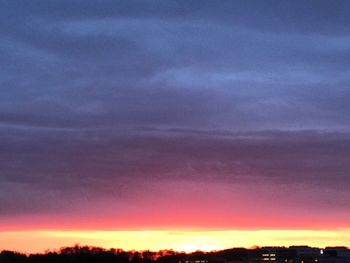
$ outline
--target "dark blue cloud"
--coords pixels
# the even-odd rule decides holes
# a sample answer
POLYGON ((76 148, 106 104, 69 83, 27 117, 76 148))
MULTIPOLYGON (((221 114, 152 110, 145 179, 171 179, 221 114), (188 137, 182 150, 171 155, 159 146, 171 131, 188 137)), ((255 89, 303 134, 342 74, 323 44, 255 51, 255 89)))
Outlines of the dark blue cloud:
POLYGON ((345 31, 349 22, 344 10, 348 9, 346 2, 329 3, 325 2, 276 2, 272 1, 239 3, 230 1, 214 4, 200 1, 155 3, 107 2, 96 7, 92 2, 59 2, 30 4, 24 1, 4 1, 1 49, 3 65, 1 108, 2 122, 46 126, 84 126, 126 124, 160 126, 237 129, 285 129, 341 128, 347 128, 348 120, 339 116, 349 115, 347 107, 337 107, 348 98, 349 39, 345 31), (321 98, 314 100, 315 90, 321 98), (308 27, 315 25, 313 31, 308 27))
POLYGON ((62 203, 74 193, 82 191, 115 194, 106 181, 126 186, 119 199, 126 195, 135 180, 203 180, 225 182, 255 182, 303 184, 318 193, 327 186, 335 189, 349 186, 348 172, 350 109, 349 77, 350 61, 350 4, 346 1, 98 1, 79 1, 0 1, 0 57, 1 65, 0 84, 0 165, 2 169, 0 176, 0 190, 1 207, 15 207, 19 209, 2 209, 0 213, 8 213, 29 207, 44 208, 60 206, 59 201, 43 204, 40 200, 40 194, 51 195, 56 200, 63 196, 62 203), (19 194, 14 199, 8 197, 10 192, 19 194))

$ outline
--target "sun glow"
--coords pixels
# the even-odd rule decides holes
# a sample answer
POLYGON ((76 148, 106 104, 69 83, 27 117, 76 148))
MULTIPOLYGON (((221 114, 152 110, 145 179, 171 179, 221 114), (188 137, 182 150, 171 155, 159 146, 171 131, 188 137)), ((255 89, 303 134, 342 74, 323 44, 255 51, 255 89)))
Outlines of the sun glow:
POLYGON ((308 244, 308 245, 321 247, 347 244, 350 233, 350 229, 346 230, 325 231, 303 230, 265 230, 247 231, 241 230, 219 231, 33 231, 11 232, 0 232, 0 250, 6 249, 29 253, 57 249, 64 246, 72 246, 77 243, 83 245, 98 246, 106 248, 121 248, 125 250, 154 250, 171 249, 188 252, 199 250, 207 251, 216 250, 233 247, 251 247, 255 245, 262 246, 284 246, 308 244))

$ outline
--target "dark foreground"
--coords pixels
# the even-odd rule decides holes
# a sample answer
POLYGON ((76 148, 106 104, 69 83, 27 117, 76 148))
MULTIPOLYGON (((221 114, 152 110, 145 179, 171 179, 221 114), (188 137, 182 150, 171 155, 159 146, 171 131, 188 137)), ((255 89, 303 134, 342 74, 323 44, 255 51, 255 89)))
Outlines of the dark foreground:
POLYGON ((148 251, 124 251, 120 249, 112 249, 108 250, 96 247, 80 246, 77 245, 73 247, 66 247, 54 252, 48 252, 44 254, 33 254, 27 255, 11 251, 2 251, 0 254, 0 263, 88 263, 92 262, 101 263, 132 263, 136 262, 141 263, 350 263, 350 252, 348 248, 344 247, 328 247, 324 249, 307 247, 308 246, 278 247, 266 247, 250 249, 240 248, 233 248, 220 251, 206 252, 197 251, 193 253, 187 254, 183 252, 176 252, 172 250, 164 250, 156 252, 148 251))

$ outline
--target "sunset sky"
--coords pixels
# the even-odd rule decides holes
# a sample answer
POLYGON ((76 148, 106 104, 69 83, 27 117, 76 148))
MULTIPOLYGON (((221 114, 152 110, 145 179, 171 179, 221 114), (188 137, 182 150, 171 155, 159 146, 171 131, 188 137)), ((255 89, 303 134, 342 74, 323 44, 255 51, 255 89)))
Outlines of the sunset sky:
POLYGON ((170 0, 166 1, 14 0, 0 0, 0 248, 27 252, 42 251, 76 243, 128 249, 154 249, 171 248, 188 251, 197 249, 210 250, 234 246, 310 244, 315 246, 350 245, 350 2, 345 0, 231 1, 170 0))

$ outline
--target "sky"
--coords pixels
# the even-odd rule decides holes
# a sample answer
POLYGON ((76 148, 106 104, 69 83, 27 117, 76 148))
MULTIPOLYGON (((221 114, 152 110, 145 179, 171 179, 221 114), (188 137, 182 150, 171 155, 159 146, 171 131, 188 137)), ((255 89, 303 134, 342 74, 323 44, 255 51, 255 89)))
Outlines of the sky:
POLYGON ((106 246, 142 249, 169 248, 172 244, 177 249, 207 249, 240 246, 278 244, 348 245, 350 241, 350 161, 350 2, 340 0, 248 1, 150 1, 32 0, 0 0, 0 242, 7 249, 34 251, 82 242, 106 246), (143 235, 156 240, 150 248, 142 245, 143 235))

